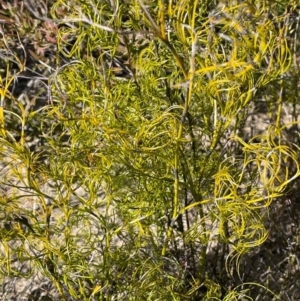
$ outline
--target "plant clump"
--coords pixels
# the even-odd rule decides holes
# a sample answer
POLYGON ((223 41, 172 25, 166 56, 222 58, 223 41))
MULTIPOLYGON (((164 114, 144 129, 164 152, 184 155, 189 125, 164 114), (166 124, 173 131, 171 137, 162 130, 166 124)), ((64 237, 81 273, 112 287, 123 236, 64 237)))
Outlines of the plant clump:
MULTIPOLYGON (((7 68, 1 69, 0 152, 2 169, 0 206, 1 220, 0 274, 3 279, 35 278, 38 274, 50 287, 47 300, 239 300, 258 300, 257 296, 279 300, 284 294, 269 281, 265 283, 247 276, 243 260, 268 243, 274 204, 296 189, 299 172, 299 138, 296 95, 286 96, 289 85, 296 85, 299 24, 299 7, 292 1, 285 1, 286 5, 269 1, 114 1, 72 1, 58 0, 42 14, 27 3, 29 12, 39 24, 40 42, 47 43, 46 50, 32 41, 35 49, 30 51, 35 60, 33 72, 37 84, 36 72, 43 72, 42 85, 45 89, 30 99, 16 95, 14 87, 26 69, 25 25, 15 36, 22 51, 11 52, 8 37, 4 35, 5 54, 0 56, 7 68), (267 107, 264 118, 269 118, 267 127, 261 130, 258 123, 247 134, 246 127, 262 112, 259 103, 267 107), (288 122, 282 122, 287 107, 292 109, 292 119, 288 122), (43 95, 43 101, 37 106, 38 95, 43 95), (12 63, 17 69, 13 74, 12 63)), ((296 294, 296 286, 291 286, 290 294, 296 294)))

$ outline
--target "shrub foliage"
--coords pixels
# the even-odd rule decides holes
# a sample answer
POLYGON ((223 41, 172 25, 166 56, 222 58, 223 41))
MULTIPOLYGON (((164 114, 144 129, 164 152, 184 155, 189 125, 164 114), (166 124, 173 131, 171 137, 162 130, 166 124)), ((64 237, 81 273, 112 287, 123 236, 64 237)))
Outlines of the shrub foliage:
MULTIPOLYGON (((34 49, 29 52, 37 60, 34 65, 46 69, 40 90, 31 100, 14 95, 14 87, 26 69, 25 29, 14 28, 14 38, 2 32, 0 107, 2 177, 1 182, 1 248, 0 259, 1 275, 13 278, 29 278, 39 272, 55 287, 56 294, 48 296, 53 300, 144 300, 251 300, 251 290, 261 283, 244 283, 240 263, 242 257, 267 241, 268 231, 265 226, 269 218, 268 211, 273 202, 292 190, 299 173, 297 119, 283 124, 284 104, 290 104, 296 111, 296 97, 285 97, 291 79, 297 72, 296 64, 299 11, 295 1, 111 1, 58 0, 51 8, 48 15, 29 10, 44 27, 42 40, 55 55, 43 60, 45 54, 34 49), (247 134, 245 126, 253 114, 259 100, 267 105, 271 120, 265 130, 247 134), (42 104, 35 101, 40 94, 46 98, 42 104), (56 37, 50 36, 50 30, 57 33, 56 37)), ((272 292, 265 282, 265 290, 276 299, 279 292, 272 292)), ((3 27, 12 25, 10 20, 3 20, 3 27)))

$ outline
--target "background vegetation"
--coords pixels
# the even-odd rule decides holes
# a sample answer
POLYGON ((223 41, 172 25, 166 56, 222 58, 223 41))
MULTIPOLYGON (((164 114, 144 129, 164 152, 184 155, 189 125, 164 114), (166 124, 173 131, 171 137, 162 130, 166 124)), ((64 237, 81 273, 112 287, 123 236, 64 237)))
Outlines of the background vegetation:
POLYGON ((20 296, 30 300, 299 300, 298 216, 299 136, 298 118, 299 112, 299 8, 296 1, 105 1, 16 1, 0 1, 0 31, 2 36, 0 57, 1 87, 0 125, 1 185, 0 211, 1 227, 0 269, 3 300, 19 300, 20 296))

